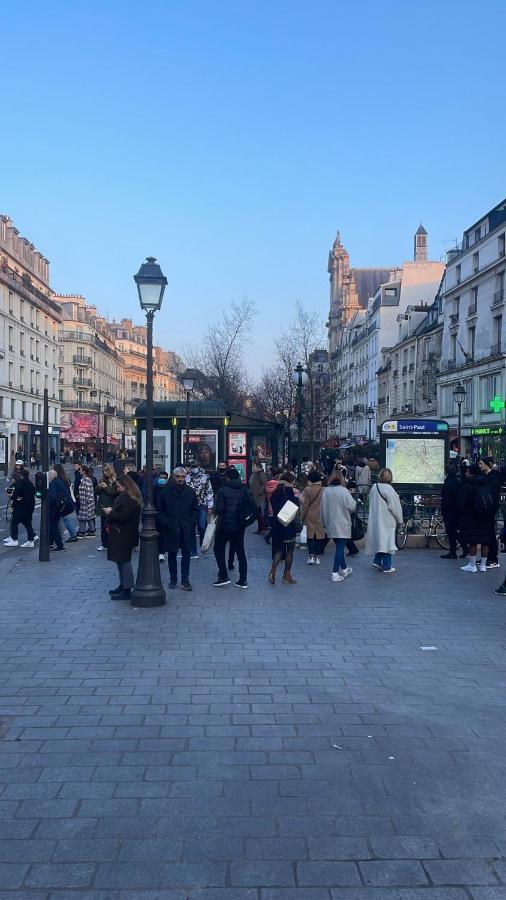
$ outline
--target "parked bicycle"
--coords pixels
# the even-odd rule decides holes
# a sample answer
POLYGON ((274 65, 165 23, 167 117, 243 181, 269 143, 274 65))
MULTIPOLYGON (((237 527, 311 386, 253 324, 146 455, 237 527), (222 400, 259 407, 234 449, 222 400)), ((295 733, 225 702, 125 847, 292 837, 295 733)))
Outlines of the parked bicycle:
POLYGON ((434 539, 442 549, 449 550, 450 546, 443 517, 437 512, 427 507, 416 494, 411 505, 401 499, 401 503, 406 512, 405 521, 396 527, 396 547, 401 550, 405 547, 409 533, 414 534, 423 534, 426 541, 426 547, 430 548, 430 541, 434 539))

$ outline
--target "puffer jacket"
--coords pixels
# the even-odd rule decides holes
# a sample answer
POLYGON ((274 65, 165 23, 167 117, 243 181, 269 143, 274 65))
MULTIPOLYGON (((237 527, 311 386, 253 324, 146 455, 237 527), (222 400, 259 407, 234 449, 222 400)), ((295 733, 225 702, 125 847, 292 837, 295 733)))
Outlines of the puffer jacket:
POLYGON ((214 499, 213 489, 210 478, 200 467, 198 472, 190 472, 186 478, 186 482, 195 492, 199 506, 204 506, 209 509, 213 509, 214 499))
POLYGON ((215 511, 218 516, 218 529, 227 532, 236 532, 244 529, 245 525, 244 520, 249 513, 256 515, 256 507, 251 496, 249 491, 241 481, 237 480, 229 480, 224 487, 220 488, 217 495, 215 511))

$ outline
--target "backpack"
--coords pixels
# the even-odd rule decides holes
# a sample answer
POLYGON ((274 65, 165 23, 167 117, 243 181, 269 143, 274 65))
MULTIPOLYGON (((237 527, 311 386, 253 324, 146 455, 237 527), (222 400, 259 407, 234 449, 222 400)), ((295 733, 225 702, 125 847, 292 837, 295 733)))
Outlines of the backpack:
POLYGON ((238 519, 238 525, 241 530, 247 528, 257 520, 257 510, 249 492, 244 488, 244 493, 238 505, 237 515, 238 519))
POLYGON ((473 485, 474 489, 473 494, 473 501, 476 514, 481 518, 487 518, 493 516, 496 511, 496 504, 492 493, 488 484, 484 483, 485 484, 477 484, 473 485))

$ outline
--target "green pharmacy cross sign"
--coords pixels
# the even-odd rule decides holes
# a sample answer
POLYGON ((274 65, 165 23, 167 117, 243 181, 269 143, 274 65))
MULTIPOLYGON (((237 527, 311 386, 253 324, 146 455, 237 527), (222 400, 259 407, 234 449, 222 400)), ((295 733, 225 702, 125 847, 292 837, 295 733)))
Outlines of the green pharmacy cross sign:
POLYGON ((495 396, 489 403, 490 408, 497 414, 501 412, 505 407, 505 402, 499 396, 495 396))

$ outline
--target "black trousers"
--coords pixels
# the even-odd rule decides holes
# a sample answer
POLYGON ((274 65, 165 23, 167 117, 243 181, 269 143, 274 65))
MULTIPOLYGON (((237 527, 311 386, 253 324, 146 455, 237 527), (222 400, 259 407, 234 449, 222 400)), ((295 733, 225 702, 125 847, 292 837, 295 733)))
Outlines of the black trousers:
POLYGON ((456 520, 452 519, 444 519, 446 530, 447 535, 449 543, 449 551, 452 555, 456 555, 457 551, 457 524, 456 520))
POLYGON ((229 532, 222 530, 218 530, 215 537, 214 544, 214 552, 218 568, 219 578, 227 579, 228 575, 225 559, 226 545, 230 540, 230 546, 229 555, 236 554, 239 562, 239 577, 241 581, 247 581, 247 563, 244 545, 244 531, 229 532))
POLYGON ((35 535, 32 525, 32 513, 21 516, 16 516, 14 513, 11 522, 10 535, 13 540, 18 540, 18 529, 20 524, 25 527, 27 534, 27 540, 32 542, 35 535))

